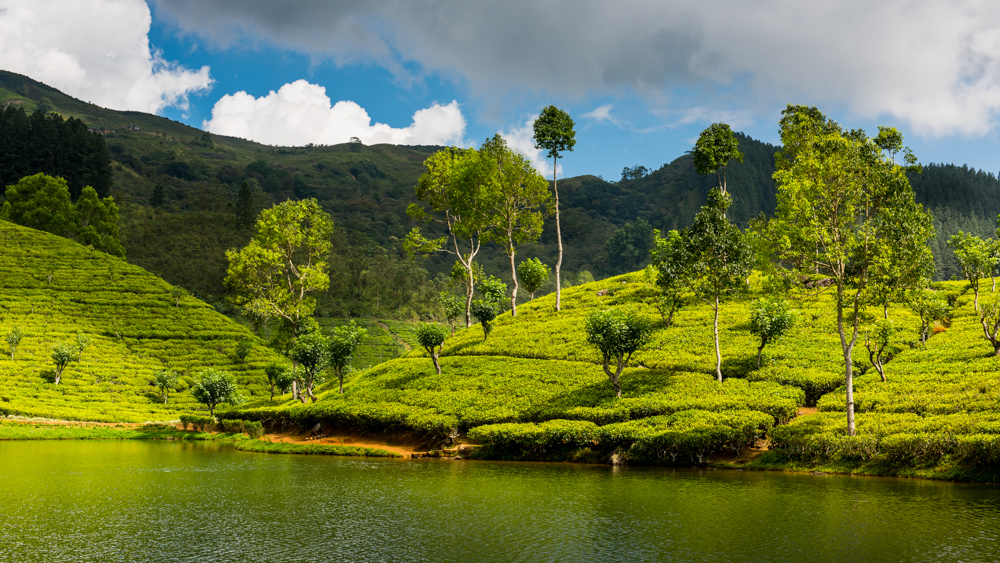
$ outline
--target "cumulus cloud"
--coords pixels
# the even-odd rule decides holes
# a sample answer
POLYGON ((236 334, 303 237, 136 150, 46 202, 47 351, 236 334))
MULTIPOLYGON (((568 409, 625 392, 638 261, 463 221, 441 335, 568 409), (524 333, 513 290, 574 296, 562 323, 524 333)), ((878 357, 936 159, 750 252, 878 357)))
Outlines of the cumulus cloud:
POLYGON ((302 0, 290 4, 263 0, 157 0, 159 6, 183 28, 220 44, 264 40, 343 63, 363 61, 384 65, 405 80, 414 62, 422 71, 458 78, 479 94, 501 98, 511 91, 527 90, 578 98, 597 93, 646 95, 655 104, 683 105, 687 102, 670 97, 680 89, 700 100, 690 105, 721 108, 748 107, 769 117, 788 101, 838 107, 862 118, 894 117, 929 135, 983 134, 997 127, 1000 114, 1000 26, 994 3, 982 0, 943 2, 936 0, 803 2, 799 0, 674 0, 667 2, 644 0, 551 0, 509 0, 491 3, 444 0, 429 3, 400 0, 353 2, 302 0))
MULTIPOLYGON (((512 127, 507 130, 502 130, 498 132, 507 142, 508 146, 522 153, 527 157, 538 172, 544 177, 552 178, 552 165, 543 150, 535 148, 533 127, 536 117, 531 117, 519 127, 512 127)), ((557 170, 560 178, 563 174, 563 167, 559 164, 557 170)))
POLYGON ((332 105, 324 87, 300 79, 258 98, 243 92, 223 96, 214 106, 211 119, 204 122, 203 128, 213 133, 244 138, 271 145, 292 146, 310 144, 335 144, 348 142, 351 137, 357 137, 366 144, 437 145, 462 145, 466 121, 456 100, 446 105, 436 104, 414 113, 412 124, 403 128, 395 128, 383 123, 373 123, 366 110, 353 101, 339 101, 332 105))
POLYGON ((164 60, 160 54, 151 50, 148 40, 151 18, 149 7, 142 0, 70 2, 55 0, 0 0, 0 64, 4 70, 21 73, 59 89, 72 96, 110 108, 155 113, 168 106, 187 107, 188 95, 207 90, 212 83, 207 66, 195 71, 164 60))

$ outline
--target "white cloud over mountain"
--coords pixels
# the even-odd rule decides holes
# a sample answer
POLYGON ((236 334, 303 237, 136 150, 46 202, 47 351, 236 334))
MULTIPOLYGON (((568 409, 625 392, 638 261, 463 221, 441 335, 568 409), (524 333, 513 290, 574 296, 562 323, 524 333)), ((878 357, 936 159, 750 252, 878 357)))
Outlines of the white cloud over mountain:
POLYGON ((0 0, 0 68, 29 76, 61 90, 70 95, 108 108, 155 113, 168 106, 186 108, 189 95, 208 90, 212 83, 208 66, 193 71, 166 60, 150 49, 148 38, 151 21, 150 9, 142 0, 70 2, 54 0, 0 0))
POLYGON ((358 137, 364 144, 441 145, 462 145, 466 124, 457 100, 444 105, 436 104, 414 113, 412 122, 408 127, 394 128, 382 123, 374 123, 364 108, 352 101, 339 101, 333 104, 324 87, 298 80, 258 98, 243 91, 223 96, 212 109, 212 118, 203 124, 204 129, 217 134, 241 137, 272 145, 291 146, 310 144, 335 144, 347 142, 351 137, 358 137))

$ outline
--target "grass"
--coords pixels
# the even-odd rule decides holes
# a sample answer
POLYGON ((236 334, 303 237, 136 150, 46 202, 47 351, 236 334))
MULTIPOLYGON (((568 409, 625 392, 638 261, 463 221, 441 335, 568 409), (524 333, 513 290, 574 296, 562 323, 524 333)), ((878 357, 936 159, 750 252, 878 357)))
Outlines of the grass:
MULTIPOLYGON (((59 237, 0 221, 0 340, 16 325, 26 333, 12 360, 9 354, 0 354, 0 414, 111 422, 138 422, 176 419, 179 414, 206 410, 193 399, 190 390, 201 370, 212 367, 232 372, 242 393, 249 398, 268 395, 262 368, 279 357, 258 340, 246 362, 239 362, 233 351, 240 338, 254 337, 247 329, 227 319, 205 303, 190 297, 183 297, 178 305, 170 296, 170 285, 140 268, 59 237), (78 362, 70 362, 59 385, 54 385, 51 351, 57 343, 74 341, 78 333, 90 339, 78 362), (181 390, 172 393, 165 405, 151 382, 155 373, 163 369, 172 369, 182 374, 181 390)), ((6 342, 0 341, 0 352, 7 352, 6 342)))

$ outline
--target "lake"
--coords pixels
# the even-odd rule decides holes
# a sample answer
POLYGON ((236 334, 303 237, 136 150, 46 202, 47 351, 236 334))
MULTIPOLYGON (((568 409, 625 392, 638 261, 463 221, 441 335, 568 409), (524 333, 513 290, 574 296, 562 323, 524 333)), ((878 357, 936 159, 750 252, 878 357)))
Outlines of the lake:
POLYGON ((131 441, 0 442, 0 562, 100 562, 515 561, 765 561, 812 562, 935 561, 994 562, 1000 560, 1000 487, 913 480, 727 471, 465 461, 368 459, 244 453, 226 444, 131 441))

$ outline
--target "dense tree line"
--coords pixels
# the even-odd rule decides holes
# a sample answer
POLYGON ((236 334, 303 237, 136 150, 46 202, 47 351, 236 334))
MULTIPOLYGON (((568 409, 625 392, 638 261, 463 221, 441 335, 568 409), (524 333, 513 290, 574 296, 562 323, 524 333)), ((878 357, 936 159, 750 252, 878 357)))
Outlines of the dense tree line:
POLYGON ((57 113, 46 114, 39 110, 29 116, 21 107, 11 105, 0 111, 0 186, 7 186, 15 183, 24 177, 40 173, 65 178, 73 201, 80 197, 85 186, 92 186, 100 197, 108 196, 112 185, 111 161, 103 138, 100 134, 91 132, 82 120, 72 117, 65 119, 57 113))

